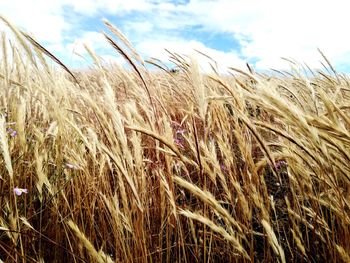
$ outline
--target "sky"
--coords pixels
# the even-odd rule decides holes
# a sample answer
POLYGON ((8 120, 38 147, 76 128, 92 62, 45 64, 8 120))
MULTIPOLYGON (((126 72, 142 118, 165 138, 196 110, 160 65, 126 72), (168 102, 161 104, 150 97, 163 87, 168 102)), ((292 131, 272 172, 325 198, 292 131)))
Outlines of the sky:
MULTIPOLYGON (((350 25, 349 4, 347 0, 320 1, 310 0, 306 1, 298 0, 291 1, 271 0, 120 0, 0 0, 0 13, 21 29, 32 34, 34 38, 70 67, 83 67, 89 65, 90 61, 82 43, 85 43, 107 62, 126 63, 110 45, 100 32, 110 33, 101 20, 106 19, 116 26, 129 40, 144 59, 153 57, 167 62, 169 56, 165 49, 183 55, 194 56, 203 68, 208 67, 208 59, 199 54, 196 50, 206 54, 216 60, 222 72, 228 67, 244 68, 247 61, 257 70, 267 70, 271 69, 282 70, 289 68, 289 63, 281 58, 291 58, 312 68, 321 68, 322 57, 317 49, 321 49, 338 71, 350 73, 350 35, 346 27, 350 25)), ((5 24, 0 20, 0 30, 7 30, 5 24)))

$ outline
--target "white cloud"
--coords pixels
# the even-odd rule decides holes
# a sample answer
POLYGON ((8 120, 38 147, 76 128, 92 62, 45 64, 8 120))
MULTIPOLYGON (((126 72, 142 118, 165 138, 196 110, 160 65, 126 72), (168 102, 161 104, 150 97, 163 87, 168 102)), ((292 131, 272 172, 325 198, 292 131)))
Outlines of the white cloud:
POLYGON ((125 62, 118 52, 112 48, 102 33, 93 31, 85 31, 72 42, 66 45, 65 50, 65 54, 71 54, 70 62, 76 68, 88 65, 93 61, 84 46, 85 45, 91 50, 99 57, 102 58, 102 61, 108 64, 115 64, 124 65, 125 62))
MULTIPOLYGON (((264 1, 256 0, 219 0, 215 1, 207 0, 193 0, 185 6, 174 7, 173 12, 177 11, 178 19, 168 21, 174 28, 179 27, 185 28, 194 25, 201 26, 208 32, 226 32, 236 38, 242 46, 242 55, 256 59, 258 68, 280 67, 286 64, 279 57, 291 57, 308 63, 312 66, 317 66, 321 58, 317 51, 318 47, 322 49, 329 58, 336 63, 340 61, 343 56, 349 52, 350 35, 344 32, 344 26, 350 23, 350 18, 347 13, 350 7, 347 1, 338 0, 328 1, 318 1, 314 0, 304 1, 300 0, 288 1, 268 0, 264 1)), ((170 15, 166 14, 160 20, 165 19, 170 15)), ((162 22, 162 27, 167 26, 167 22, 162 22)))
POLYGON ((245 68, 245 61, 239 58, 238 54, 234 51, 228 52, 224 52, 213 49, 207 47, 202 43, 195 40, 187 41, 183 39, 166 37, 162 39, 146 39, 137 45, 136 44, 136 49, 147 58, 154 58, 159 59, 164 62, 168 61, 169 57, 169 53, 164 49, 166 49, 173 53, 176 53, 182 56, 194 57, 199 63, 202 69, 207 72, 210 71, 210 67, 209 63, 210 61, 213 65, 212 61, 199 53, 196 50, 208 56, 218 63, 219 71, 222 72, 226 72, 227 67, 232 67, 245 68))
POLYGON ((85 31, 78 37, 72 42, 66 45, 66 50, 67 50, 71 53, 78 53, 78 54, 83 56, 87 54, 87 50, 85 49, 84 44, 94 51, 99 51, 97 50, 105 49, 109 47, 109 45, 102 33, 93 31, 85 31))
MULTIPOLYGON (((63 42, 63 32, 70 29, 70 24, 65 20, 62 7, 59 1, 33 0, 34 1, 9 0, 1 1, 1 15, 3 15, 13 23, 28 32, 33 34, 39 41, 51 44, 58 44, 63 42)), ((0 29, 4 29, 6 27, 1 22, 0 29)))
MULTIPOLYGON (((118 20, 118 23, 143 54, 157 57, 168 58, 161 50, 165 47, 188 53, 190 49, 197 48, 218 58, 219 62, 228 65, 242 64, 241 56, 256 61, 256 66, 261 69, 286 67, 287 63, 282 61, 279 57, 291 57, 307 63, 311 66, 318 66, 321 58, 317 51, 318 46, 334 64, 344 65, 349 64, 350 50, 350 35, 346 33, 346 25, 350 24, 350 17, 347 13, 350 7, 347 1, 340 0, 326 1, 311 0, 307 1, 298 0, 292 1, 266 0, 191 0, 188 4, 184 1, 136 0, 53 0, 49 1, 43 0, 24 1, 20 0, 2 0, 0 14, 4 15, 21 28, 31 33, 51 51, 60 53, 72 51, 74 40, 84 41, 97 50, 101 50, 103 54, 109 54, 103 50, 108 47, 108 43, 102 40, 98 33, 85 28, 84 24, 78 22, 87 19, 92 19, 88 23, 100 23, 100 17, 109 15, 116 18, 120 18, 126 14, 133 14, 126 20, 118 20), (203 40, 186 41, 182 33, 187 32, 187 40, 193 26, 207 34, 215 33, 226 34, 241 45, 241 49, 230 52, 223 52, 206 47, 203 40)), ((76 49, 84 54, 81 44, 75 44, 76 49)), ((0 22, 0 29, 4 29, 4 25, 0 22)))
MULTIPOLYGON (((72 10, 85 16, 94 15, 98 13, 105 14, 113 14, 131 11, 146 11, 152 6, 144 0, 130 0, 126 1, 122 0, 101 0, 97 1, 93 0, 33 0, 29 1, 15 0, 2 0, 0 4, 1 9, 0 14, 4 16, 21 29, 33 34, 38 41, 54 48, 54 51, 59 51, 64 49, 65 38, 72 42, 72 37, 75 37, 77 29, 84 25, 79 25, 80 19, 83 18, 72 12, 72 10)), ((1 21, 0 26, 0 30, 4 30, 8 31, 6 26, 1 21)), ((96 23, 102 23, 98 18, 96 23)))
POLYGON ((116 55, 104 54, 98 56, 103 60, 101 61, 107 63, 107 65, 112 64, 119 64, 117 65, 122 66, 126 65, 126 62, 124 58, 120 56, 116 55))
POLYGON ((151 22, 147 21, 138 21, 134 22, 126 22, 123 27, 125 32, 123 33, 128 33, 129 35, 134 34, 146 34, 150 32, 154 29, 154 25, 151 22))
POLYGON ((103 13, 114 14, 123 12, 136 11, 145 11, 149 10, 152 6, 148 1, 142 0, 126 0, 128 1, 122 0, 61 0, 63 4, 72 7, 74 11, 85 15, 94 15, 98 13, 98 12, 103 13))

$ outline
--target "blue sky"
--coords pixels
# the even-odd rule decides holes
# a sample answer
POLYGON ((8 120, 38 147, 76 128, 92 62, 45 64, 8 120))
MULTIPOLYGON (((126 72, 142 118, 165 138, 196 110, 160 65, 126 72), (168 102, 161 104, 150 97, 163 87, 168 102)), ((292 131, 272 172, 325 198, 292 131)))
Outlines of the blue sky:
MULTIPOLYGON (((81 56, 88 58, 87 53, 82 46, 83 42, 96 51, 103 59, 123 64, 123 60, 108 44, 101 34, 102 31, 108 32, 101 19, 107 19, 124 33, 144 59, 153 57, 166 61, 168 56, 164 49, 182 54, 195 56, 204 69, 208 67, 208 60, 193 50, 198 50, 208 55, 217 61, 223 72, 228 66, 244 68, 247 61, 259 70, 273 69, 288 69, 289 65, 281 57, 291 58, 306 63, 313 68, 319 68, 321 57, 317 50, 318 47, 324 52, 339 71, 350 72, 350 35, 346 33, 346 25, 350 25, 347 11, 350 7, 347 1, 337 0, 330 1, 300 0, 291 1, 271 0, 149 0, 27 0, 1 0, 0 5, 0 13, 22 29, 33 34, 36 39, 71 67, 86 67, 89 63, 89 59, 83 60, 81 56)), ((4 24, 0 22, 0 29, 5 29, 4 24)))

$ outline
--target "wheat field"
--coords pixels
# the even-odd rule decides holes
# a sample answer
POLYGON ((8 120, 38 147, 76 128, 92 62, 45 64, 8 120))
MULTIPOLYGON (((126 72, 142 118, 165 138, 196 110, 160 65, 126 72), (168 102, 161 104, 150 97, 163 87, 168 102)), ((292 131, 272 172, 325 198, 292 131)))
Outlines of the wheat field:
POLYGON ((178 70, 170 70, 158 60, 144 61, 118 29, 106 21, 106 45, 110 44, 129 63, 127 68, 106 64, 86 46, 94 64, 89 70, 73 71, 26 33, 21 31, 5 19, 1 18, 14 35, 10 40, 4 32, 1 37, 0 81, 0 261, 7 262, 350 262, 350 80, 347 75, 336 72, 323 53, 324 70, 314 71, 293 62, 291 70, 268 75, 256 72, 248 66, 246 71, 231 68, 228 75, 219 74, 213 64, 211 73, 202 73, 195 60, 169 52, 169 60, 178 70), (146 70, 151 63, 158 70, 146 70))

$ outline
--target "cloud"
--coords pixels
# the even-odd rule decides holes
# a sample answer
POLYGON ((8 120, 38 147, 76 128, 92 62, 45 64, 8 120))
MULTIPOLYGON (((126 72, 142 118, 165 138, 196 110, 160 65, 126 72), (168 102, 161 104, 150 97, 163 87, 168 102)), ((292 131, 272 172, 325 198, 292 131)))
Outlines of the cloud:
POLYGON ((154 24, 148 21, 129 21, 124 23, 123 30, 125 32, 129 34, 127 35, 136 34, 146 34, 152 32, 154 29, 154 24))
POLYGON ((70 59, 70 63, 74 68, 85 67, 93 62, 88 52, 84 46, 85 45, 99 57, 103 60, 101 61, 108 64, 114 64, 125 65, 125 60, 121 57, 117 51, 112 48, 106 39, 101 32, 89 31, 84 31, 72 42, 68 43, 65 47, 65 54, 71 54, 70 59))
MULTIPOLYGON (((142 0, 101 0, 97 1, 93 0, 53 0, 49 1, 43 0, 33 0, 29 1, 15 0, 5 0, 1 2, 1 15, 3 15, 20 28, 34 35, 37 40, 45 45, 54 47, 55 51, 62 51, 67 42, 71 42, 81 31, 87 31, 82 23, 91 15, 94 19, 89 23, 102 24, 101 20, 101 15, 112 14, 135 11, 147 11, 152 5, 146 1, 142 0)), ((4 30, 8 31, 4 24, 0 22, 0 30, 4 30)))
MULTIPOLYGON (((136 49, 144 59, 155 58, 162 60, 164 62, 168 62, 170 54, 166 50, 179 54, 185 57, 193 57, 198 61, 202 69, 207 72, 211 70, 209 63, 210 61, 213 65, 213 60, 218 63, 218 69, 222 72, 226 72, 228 66, 243 68, 245 67, 245 61, 240 58, 238 53, 234 51, 226 52, 220 51, 215 49, 209 48, 199 41, 193 40, 188 40, 167 35, 163 35, 155 37, 149 34, 148 38, 136 41, 135 46, 136 49), (199 51, 213 59, 212 60, 200 54, 199 51)), ((67 44, 65 50, 71 54, 79 54, 72 57, 77 62, 83 63, 88 54, 83 44, 85 44, 90 48, 96 52, 98 56, 108 63, 116 63, 120 65, 126 65, 125 61, 108 43, 101 33, 90 31, 86 31, 81 34, 74 42, 67 44)))
POLYGON ((107 40, 105 38, 102 33, 93 31, 84 31, 82 34, 74 39, 74 41, 66 45, 66 50, 67 50, 73 53, 76 53, 83 56, 87 54, 87 50, 85 49, 84 44, 94 51, 98 51, 102 49, 103 50, 109 47, 107 40))
POLYGON ((146 11, 151 9, 152 5, 149 1, 139 0, 127 0, 129 1, 121 0, 65 0, 61 0, 62 4, 67 6, 72 7, 75 12, 90 16, 95 15, 98 13, 107 14, 116 14, 124 12, 137 11, 146 11))
POLYGON ((164 62, 168 61, 169 57, 169 53, 165 49, 169 50, 170 52, 178 54, 185 57, 192 57, 196 59, 203 70, 207 72, 212 70, 211 69, 209 62, 213 64, 213 60, 218 63, 218 68, 220 72, 226 72, 227 68, 231 66, 232 67, 245 68, 245 61, 240 58, 238 54, 234 51, 229 52, 225 52, 210 48, 206 47, 203 43, 195 40, 188 40, 176 38, 171 39, 168 35, 167 37, 154 39, 146 39, 137 45, 136 44, 136 49, 147 58, 154 58, 159 59, 164 62), (198 52, 200 52, 210 57, 212 59, 209 59, 201 54, 198 52))
MULTIPOLYGON (((207 32, 222 32, 227 34, 238 41, 241 45, 240 52, 242 56, 255 61, 258 68, 265 68, 274 67, 279 68, 284 67, 285 63, 279 57, 292 57, 298 60, 306 62, 312 66, 319 65, 320 56, 317 51, 318 47, 322 49, 329 58, 337 64, 349 50, 350 36, 344 32, 344 25, 349 24, 350 18, 347 14, 348 6, 347 1, 335 0, 331 2, 310 0, 306 1, 297 0, 291 1, 265 0, 267 1, 253 0, 241 1, 235 0, 219 0, 215 1, 207 0, 193 0, 185 5, 173 7, 172 14, 177 14, 178 19, 167 20, 174 28, 186 29, 197 25, 207 32)), ((159 20, 166 20, 172 16, 165 13, 159 20)), ((164 21, 161 25, 167 25, 164 21)))
POLYGON ((120 56, 116 55, 103 54, 99 57, 103 60, 101 61, 108 64, 106 65, 113 64, 118 64, 120 66, 125 66, 126 64, 126 63, 125 59, 120 56))
MULTIPOLYGON (((85 41, 97 51, 104 55, 112 55, 107 42, 102 41, 98 31, 102 27, 101 18, 106 16, 111 22, 115 22, 135 45, 142 55, 160 57, 164 59, 169 58, 162 50, 166 48, 184 53, 191 53, 194 47, 214 57, 223 65, 241 65, 246 59, 260 69, 274 68, 279 69, 284 68, 288 65, 279 58, 284 57, 291 57, 299 61, 308 63, 311 67, 318 67, 321 57, 316 48, 321 49, 334 64, 343 68, 350 67, 349 59, 350 53, 349 47, 350 35, 345 33, 344 26, 350 23, 350 18, 347 13, 348 5, 346 1, 335 0, 331 2, 311 0, 307 1, 249 0, 193 0, 189 1, 181 0, 127 0, 53 0, 49 1, 43 0, 22 1, 18 0, 3 0, 1 4, 1 13, 7 17, 15 24, 34 35, 36 39, 50 50, 64 57, 74 48, 80 52, 85 53, 80 42, 85 41), (208 46, 205 38, 217 34, 225 35, 237 44, 224 52, 214 45, 208 46), (200 32, 202 37, 195 36, 195 32, 200 32)), ((0 23, 0 30, 5 27, 0 23)))
MULTIPOLYGON (((39 41, 51 44, 58 44, 63 42, 63 37, 64 31, 67 31, 72 27, 65 19, 62 7, 59 1, 49 1, 43 0, 23 1, 17 0, 5 1, 7 0, 1 2, 1 13, 13 23, 28 32, 33 34, 39 41)), ((0 29, 4 29, 5 27, 1 22, 0 29)))
POLYGON ((348 6, 347 1, 335 0, 331 2, 311 0, 306 2, 301 0, 289 1, 268 0, 264 1, 256 0, 192 0, 186 3, 176 4, 167 1, 154 6, 150 14, 143 14, 145 21, 153 23, 153 34, 162 33, 180 35, 184 32, 189 32, 195 28, 207 34, 224 33, 240 44, 237 50, 241 57, 254 62, 259 69, 273 68, 284 68, 289 66, 280 57, 291 57, 301 62, 306 62, 312 67, 320 66, 321 55, 316 51, 319 47, 336 64, 345 63, 344 58, 349 51, 350 36, 344 32, 344 25, 350 23, 350 18, 347 14, 348 6))

